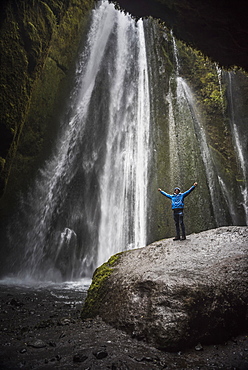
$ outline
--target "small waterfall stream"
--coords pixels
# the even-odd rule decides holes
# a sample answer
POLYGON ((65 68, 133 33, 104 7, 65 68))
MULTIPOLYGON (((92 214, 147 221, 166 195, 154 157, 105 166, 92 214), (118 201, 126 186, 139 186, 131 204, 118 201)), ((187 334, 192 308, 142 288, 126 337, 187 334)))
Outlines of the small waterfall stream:
MULTIPOLYGON (((185 165, 188 161, 194 162, 194 154, 191 158, 188 153, 194 153, 197 147, 205 169, 206 178, 207 182, 216 225, 223 225, 223 213, 219 206, 220 202, 219 194, 217 190, 219 184, 218 177, 215 171, 213 160, 208 145, 205 130, 202 121, 201 115, 198 109, 195 101, 193 92, 185 79, 179 75, 180 68, 179 55, 175 38, 171 33, 173 44, 173 49, 175 68, 175 75, 171 76, 169 91, 167 98, 169 105, 169 125, 170 147, 170 160, 174 169, 174 179, 178 182, 182 176, 183 170, 180 166, 181 162, 185 165), (171 84, 176 83, 175 95, 172 94, 171 85, 171 84), (183 154, 184 150, 187 150, 187 155, 183 154)), ((195 179, 199 177, 199 173, 195 172, 195 179)), ((195 169, 198 167, 195 163, 195 169)))
MULTIPOLYGON (((219 164, 213 156, 214 152, 209 143, 207 135, 207 128, 192 90, 187 81, 181 74, 180 55, 175 38, 171 32, 173 54, 174 66, 174 74, 171 75, 169 82, 169 88, 166 100, 168 104, 170 160, 171 175, 175 184, 179 184, 184 177, 184 173, 193 175, 195 179, 200 177, 206 181, 210 197, 214 220, 216 226, 227 225, 231 219, 233 224, 239 224, 240 219, 238 207, 238 202, 233 195, 233 190, 229 183, 225 175, 223 178, 224 171, 220 171, 219 164), (195 163, 197 155, 200 155, 205 170, 202 178, 199 169, 199 163, 195 163), (187 171, 187 162, 191 162, 196 171, 195 174, 190 167, 187 171)), ((232 134, 236 149, 236 153, 242 170, 242 176, 244 180, 240 185, 243 198, 243 205, 246 215, 246 225, 247 223, 247 203, 248 199, 247 192, 247 169, 245 164, 244 155, 245 151, 235 121, 235 110, 232 95, 232 88, 231 73, 229 73, 229 89, 231 112, 231 126, 232 134)), ((216 75, 215 79, 218 81, 221 101, 221 111, 223 121, 225 121, 225 115, 224 96, 222 82, 222 70, 215 65, 216 75)))
MULTIPOLYGON (((243 177, 243 180, 240 185, 241 191, 243 198, 243 206, 246 218, 246 223, 248 226, 248 171, 247 162, 245 159, 245 141, 247 143, 247 136, 242 139, 236 122, 236 116, 238 113, 235 108, 233 93, 233 85, 232 81, 233 75, 230 71, 228 74, 229 84, 230 108, 231 106, 231 126, 233 134, 233 139, 236 150, 237 156, 240 166, 243 177)), ((247 145, 246 148, 247 151, 247 145)))
POLYGON ((213 162, 209 148, 207 142, 206 136, 203 125, 201 123, 201 118, 199 113, 197 110, 193 95, 190 88, 184 79, 178 76, 177 81, 177 92, 178 98, 180 102, 180 106, 183 106, 183 99, 187 105, 191 115, 194 124, 194 128, 200 149, 202 159, 205 167, 205 171, 208 183, 209 190, 214 213, 215 220, 217 225, 221 225, 223 221, 223 215, 219 206, 220 203, 217 190, 218 186, 213 162))

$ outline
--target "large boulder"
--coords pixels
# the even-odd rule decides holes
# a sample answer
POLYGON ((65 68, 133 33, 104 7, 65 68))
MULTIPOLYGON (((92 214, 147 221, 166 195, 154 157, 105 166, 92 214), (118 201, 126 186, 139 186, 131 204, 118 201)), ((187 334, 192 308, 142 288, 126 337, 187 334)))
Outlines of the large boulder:
POLYGON ((217 343, 241 332, 247 330, 248 314, 247 306, 248 300, 248 247, 248 227, 242 227, 232 226, 219 228, 190 235, 186 241, 174 241, 167 239, 156 242, 146 247, 117 254, 95 271, 82 312, 82 319, 91 318, 99 315, 105 321, 113 326, 124 330, 134 337, 145 340, 160 349, 167 350, 177 350, 199 343, 217 343))

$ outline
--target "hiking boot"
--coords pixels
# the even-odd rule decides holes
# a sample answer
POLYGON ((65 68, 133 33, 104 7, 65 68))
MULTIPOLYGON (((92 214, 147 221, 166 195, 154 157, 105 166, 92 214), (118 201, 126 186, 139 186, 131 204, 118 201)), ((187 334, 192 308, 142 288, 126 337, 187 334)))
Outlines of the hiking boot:
POLYGON ((186 240, 186 236, 184 236, 186 235, 182 236, 181 240, 186 240))
POLYGON ((180 237, 175 237, 173 240, 173 241, 180 240, 180 237))

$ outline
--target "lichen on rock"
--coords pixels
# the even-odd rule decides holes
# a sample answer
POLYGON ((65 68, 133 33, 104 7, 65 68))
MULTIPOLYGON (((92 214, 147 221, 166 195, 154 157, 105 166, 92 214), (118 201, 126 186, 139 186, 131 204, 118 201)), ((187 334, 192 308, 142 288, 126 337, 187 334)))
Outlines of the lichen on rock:
POLYGON ((120 257, 122 253, 118 253, 110 258, 108 261, 96 269, 93 276, 93 280, 87 294, 87 297, 85 301, 83 309, 81 313, 81 318, 84 319, 94 317, 98 309, 101 304, 102 299, 104 298, 104 294, 107 294, 108 288, 106 284, 108 278, 111 274, 115 265, 120 257))

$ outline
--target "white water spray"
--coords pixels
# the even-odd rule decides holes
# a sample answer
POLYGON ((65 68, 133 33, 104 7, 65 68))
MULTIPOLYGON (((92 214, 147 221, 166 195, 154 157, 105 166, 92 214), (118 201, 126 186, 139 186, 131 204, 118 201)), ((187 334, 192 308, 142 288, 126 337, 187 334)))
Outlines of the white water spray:
POLYGON ((248 225, 248 184, 247 171, 246 164, 242 142, 237 125, 236 126, 235 109, 233 100, 232 83, 232 74, 230 71, 228 74, 229 82, 230 94, 231 116, 231 128, 233 133, 234 143, 236 150, 237 155, 240 165, 243 177, 243 184, 240 185, 241 191, 243 198, 243 205, 245 213, 246 219, 246 225, 248 225))
POLYGON ((174 37, 173 33, 172 29, 170 33, 172 38, 173 44, 173 53, 175 61, 176 69, 176 76, 179 76, 179 70, 180 66, 179 61, 179 55, 177 46, 175 37, 174 37))
POLYGON ((23 260, 19 262, 19 277, 25 279, 47 280, 56 281, 77 279, 91 274, 95 267, 103 262, 113 254, 128 248, 144 246, 146 241, 147 193, 147 175, 149 160, 149 128, 150 118, 148 77, 144 33, 142 20, 135 22, 130 16, 118 11, 106 1, 101 1, 93 12, 92 21, 85 48, 79 59, 75 80, 75 85, 69 100, 69 109, 61 123, 60 131, 54 155, 46 163, 29 194, 22 202, 19 216, 9 233, 11 245, 19 249, 23 248, 23 260))
POLYGON ((197 135, 201 153, 202 159, 205 167, 205 171, 208 183, 208 186, 211 198, 215 218, 217 226, 222 224, 223 216, 221 210, 219 206, 218 193, 216 190, 218 188, 217 183, 218 179, 215 173, 212 157, 208 146, 205 131, 201 123, 201 119, 194 100, 193 94, 190 88, 186 82, 182 77, 177 77, 177 95, 180 102, 181 99, 180 105, 183 105, 183 99, 188 105, 191 113, 195 128, 196 135, 197 135))
POLYGON ((146 242, 147 194, 147 176, 149 157, 149 134, 150 116, 148 74, 143 23, 140 19, 137 24, 129 16, 116 12, 117 40, 115 72, 111 81, 110 110, 110 118, 108 130, 106 158, 101 183, 101 216, 98 246, 98 266, 113 254, 128 248, 134 248, 145 246, 146 242))
POLYGON ((222 107, 222 112, 224 117, 225 108, 224 105, 224 99, 222 83, 222 69, 217 66, 219 65, 215 64, 218 80, 220 92, 222 107))
POLYGON ((173 103, 172 105, 173 99, 172 93, 170 85, 168 94, 166 98, 168 104, 169 112, 169 139, 170 137, 169 144, 169 152, 171 167, 175 167, 174 168, 174 175, 176 183, 179 181, 180 177, 180 169, 179 167, 175 165, 173 166, 173 163, 180 163, 179 154, 178 133, 176 125, 176 120, 174 116, 173 103))

